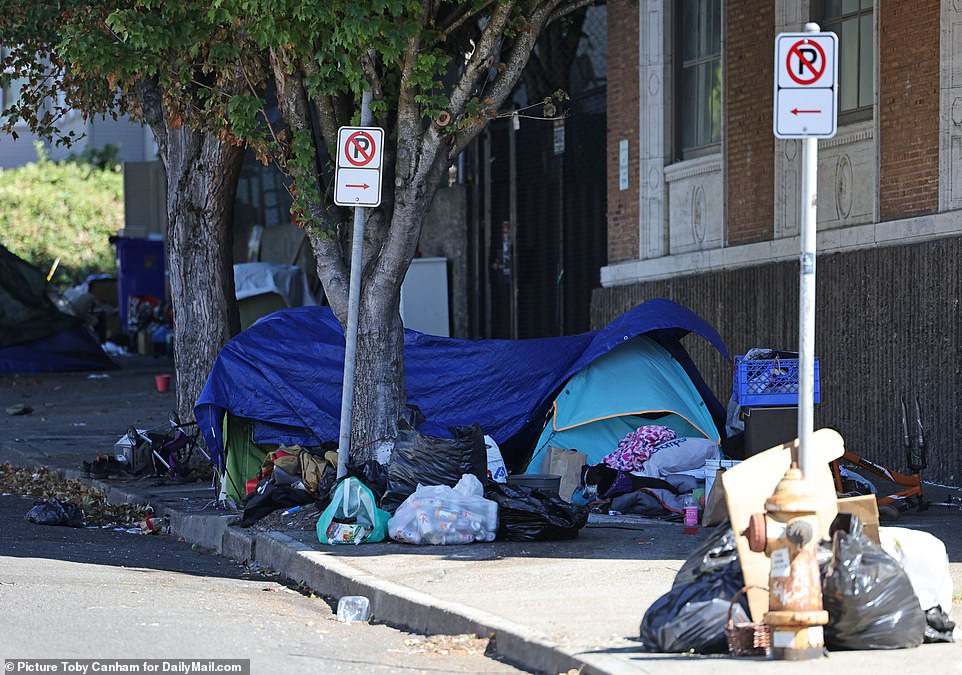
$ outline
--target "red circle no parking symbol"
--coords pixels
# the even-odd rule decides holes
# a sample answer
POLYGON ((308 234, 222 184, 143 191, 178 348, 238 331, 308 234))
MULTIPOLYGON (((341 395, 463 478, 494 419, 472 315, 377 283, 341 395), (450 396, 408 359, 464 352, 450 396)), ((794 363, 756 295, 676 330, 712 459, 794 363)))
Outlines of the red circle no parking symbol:
POLYGON ((793 44, 789 50, 786 60, 786 69, 792 80, 801 85, 813 85, 819 80, 825 71, 826 63, 826 56, 822 47, 815 40, 802 39, 793 44))
POLYGON ((373 136, 367 132, 363 131, 356 131, 348 137, 344 147, 345 157, 350 164, 356 167, 364 167, 371 163, 375 156, 376 150, 375 142, 373 136))

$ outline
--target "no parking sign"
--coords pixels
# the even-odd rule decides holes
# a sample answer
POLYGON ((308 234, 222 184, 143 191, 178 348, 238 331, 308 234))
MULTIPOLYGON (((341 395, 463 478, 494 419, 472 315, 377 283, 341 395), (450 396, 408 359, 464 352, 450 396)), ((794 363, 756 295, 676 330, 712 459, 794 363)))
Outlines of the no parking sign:
POLYGON ((334 198, 335 204, 342 206, 378 207, 381 200, 381 177, 384 131, 378 127, 341 127, 338 132, 337 159, 334 198))
POLYGON ((774 135, 779 138, 829 138, 835 135, 837 128, 837 35, 831 32, 814 33, 781 33, 775 39, 775 60, 774 135))

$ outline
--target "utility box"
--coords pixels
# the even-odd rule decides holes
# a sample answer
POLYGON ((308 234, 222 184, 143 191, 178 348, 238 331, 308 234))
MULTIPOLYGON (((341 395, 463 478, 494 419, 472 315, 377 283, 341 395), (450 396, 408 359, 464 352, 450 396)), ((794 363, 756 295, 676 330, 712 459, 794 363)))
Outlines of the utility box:
POLYGON ((401 287, 400 302, 400 314, 405 328, 412 329, 422 333, 445 337, 450 335, 450 320, 448 300, 448 280, 447 259, 439 257, 417 258, 412 261, 401 287))
POLYGON ((745 424, 744 440, 745 444, 745 458, 749 457, 781 444, 792 441, 797 438, 798 420, 798 406, 768 406, 766 407, 743 407, 740 413, 745 424))

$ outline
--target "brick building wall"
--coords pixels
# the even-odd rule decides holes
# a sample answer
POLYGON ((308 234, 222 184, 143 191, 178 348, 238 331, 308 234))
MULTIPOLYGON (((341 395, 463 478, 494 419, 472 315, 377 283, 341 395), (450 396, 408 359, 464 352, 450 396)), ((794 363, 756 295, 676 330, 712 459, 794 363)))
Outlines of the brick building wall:
POLYGON ((879 2, 876 6, 879 17, 879 113, 880 143, 879 212, 882 221, 934 212, 938 209, 939 171, 940 0, 917 0, 913 2, 879 2))
MULTIPOLYGON (((815 410, 816 429, 828 425, 841 431, 847 448, 888 466, 905 470, 898 413, 899 393, 910 402, 918 395, 922 405, 929 451, 927 479, 962 486, 962 453, 957 451, 962 425, 962 372, 956 356, 962 352, 962 323, 956 319, 962 297, 962 236, 905 245, 878 247, 818 257, 816 354, 820 360, 821 402, 815 410)), ((798 337, 798 261, 774 263, 594 290, 591 328, 602 327, 628 308, 651 298, 668 298, 695 311, 718 331, 732 355, 756 346, 796 349, 798 337)), ((706 381, 723 403, 728 401, 732 384, 732 367, 705 340, 691 334, 684 341, 706 381)))
POLYGON ((773 184, 774 162, 774 139, 772 131, 773 88, 774 0, 765 0, 758 2, 726 2, 726 45, 724 57, 725 99, 725 138, 726 244, 734 245, 769 239, 773 236, 774 189, 773 184))
POLYGON ((639 116, 639 12, 637 0, 611 0, 608 4, 608 41, 607 130, 607 195, 608 261, 612 263, 638 258, 639 250, 638 134, 639 116), (629 153, 628 190, 619 190, 619 140, 628 139, 629 153))

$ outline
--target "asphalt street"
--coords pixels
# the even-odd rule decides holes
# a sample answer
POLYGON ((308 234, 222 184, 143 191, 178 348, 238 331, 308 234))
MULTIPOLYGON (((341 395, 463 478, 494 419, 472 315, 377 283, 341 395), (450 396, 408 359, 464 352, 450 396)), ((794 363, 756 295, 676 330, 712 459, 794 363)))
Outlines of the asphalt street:
POLYGON ((522 671, 483 655, 484 640, 459 641, 443 636, 428 639, 381 625, 339 623, 326 600, 303 594, 279 582, 278 578, 194 547, 171 536, 146 536, 102 529, 76 529, 35 525, 23 520, 33 500, 14 496, 0 497, 0 659, 48 658, 147 659, 251 659, 251 673, 509 673, 522 671))

